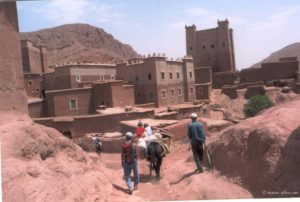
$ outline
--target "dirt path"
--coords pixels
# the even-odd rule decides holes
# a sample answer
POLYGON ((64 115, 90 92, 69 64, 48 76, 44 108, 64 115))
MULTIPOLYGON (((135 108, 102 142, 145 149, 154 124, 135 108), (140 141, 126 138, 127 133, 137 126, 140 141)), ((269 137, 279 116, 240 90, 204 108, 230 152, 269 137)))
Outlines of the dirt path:
POLYGON ((161 167, 162 178, 160 181, 156 181, 154 176, 150 176, 148 167, 146 161, 140 161, 139 167, 140 179, 139 190, 134 192, 132 196, 127 193, 127 187, 123 179, 123 173, 120 164, 120 154, 102 154, 101 158, 102 161, 111 173, 113 187, 114 189, 110 200, 124 200, 128 201, 149 200, 185 200, 208 199, 223 199, 246 198, 252 198, 252 195, 245 189, 241 187, 222 176, 221 177, 217 171, 209 172, 207 169, 204 173, 198 174, 194 173, 195 167, 194 161, 191 156, 191 151, 188 151, 186 145, 171 152, 168 156, 164 158, 162 168, 161 167))

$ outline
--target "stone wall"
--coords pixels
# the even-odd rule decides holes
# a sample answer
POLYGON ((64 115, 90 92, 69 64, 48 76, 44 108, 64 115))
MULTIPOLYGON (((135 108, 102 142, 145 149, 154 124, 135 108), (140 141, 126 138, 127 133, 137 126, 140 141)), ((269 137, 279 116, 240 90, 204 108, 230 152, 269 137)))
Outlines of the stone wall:
POLYGON ((220 89, 225 85, 234 85, 236 80, 238 79, 238 73, 236 72, 220 72, 218 73, 214 73, 213 75, 212 84, 212 88, 216 89, 220 89))

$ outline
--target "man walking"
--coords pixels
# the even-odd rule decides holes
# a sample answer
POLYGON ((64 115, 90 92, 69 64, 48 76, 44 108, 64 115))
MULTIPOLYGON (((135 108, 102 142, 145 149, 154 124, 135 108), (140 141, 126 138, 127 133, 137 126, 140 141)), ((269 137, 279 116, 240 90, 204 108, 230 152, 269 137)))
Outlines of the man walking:
POLYGON ((124 172, 125 180, 129 189, 129 193, 132 194, 132 191, 138 189, 139 177, 138 170, 138 166, 137 153, 136 149, 137 147, 135 143, 133 143, 133 135, 131 132, 127 132, 126 135, 126 140, 122 147, 121 161, 124 172), (132 170, 133 170, 134 176, 134 182, 131 181, 130 175, 132 170))
POLYGON ((196 113, 192 113, 191 116, 192 124, 191 122, 188 126, 188 137, 191 144, 193 155, 197 168, 196 172, 201 173, 203 172, 203 166, 202 168, 203 158, 203 145, 205 142, 205 136, 204 132, 203 125, 197 121, 197 115, 196 113))

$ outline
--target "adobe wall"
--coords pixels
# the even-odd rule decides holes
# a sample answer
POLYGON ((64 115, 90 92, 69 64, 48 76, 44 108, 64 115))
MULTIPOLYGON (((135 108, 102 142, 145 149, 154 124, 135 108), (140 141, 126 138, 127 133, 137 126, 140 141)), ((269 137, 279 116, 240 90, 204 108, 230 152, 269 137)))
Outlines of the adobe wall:
POLYGON ((235 86, 226 85, 222 87, 222 91, 221 92, 226 95, 232 99, 234 99, 238 98, 238 96, 237 87, 235 86))
POLYGON ((186 83, 184 82, 185 73, 183 69, 183 62, 177 61, 166 61, 164 58, 163 60, 157 61, 156 66, 157 88, 157 107, 174 105, 180 103, 184 102, 185 98, 186 89, 185 88, 182 84, 186 83), (177 71, 179 74, 179 79, 177 79, 177 71), (161 75, 163 72, 164 74, 164 80, 161 75), (174 91, 174 95, 172 95, 172 91, 174 91), (179 92, 181 88, 181 95, 179 92), (172 79, 170 75, 170 74, 172 74, 172 79))
POLYGON ((39 74, 43 72, 44 67, 41 65, 45 64, 42 61, 41 55, 40 48, 34 47, 31 41, 26 40, 22 40, 21 43, 22 49, 22 59, 24 62, 23 68, 24 72, 29 73, 34 73, 39 74))
POLYGON ((91 99, 92 89, 90 88, 84 88, 80 89, 61 90, 55 91, 47 91, 45 92, 46 96, 48 111, 48 116, 71 116, 82 115, 91 114, 92 112, 92 108, 91 99), (77 109, 70 109, 70 100, 72 99, 76 99, 77 101, 77 109))
POLYGON ((295 78, 296 76, 296 71, 298 71, 299 62, 297 61, 287 61, 285 62, 278 62, 262 63, 262 72, 261 72, 264 78, 263 79, 264 82, 274 80, 280 79, 284 79, 295 78))
POLYGON ((211 89, 212 88, 210 83, 206 84, 195 84, 196 92, 196 99, 199 100, 208 100, 210 99, 211 89))
POLYGON ((195 84, 199 84, 208 83, 212 82, 212 68, 210 67, 198 67, 194 69, 195 75, 195 84))
POLYGON ((234 72, 220 72, 218 73, 213 73, 212 84, 212 88, 216 89, 220 89, 225 85, 234 85, 235 83, 235 81, 238 77, 238 73, 234 72))
POLYGON ((123 81, 119 83, 113 82, 112 84, 111 82, 112 100, 112 106, 115 107, 120 107, 133 106, 135 105, 134 96, 134 86, 130 85, 123 85, 123 81))
POLYGON ((15 111, 23 113, 28 113, 27 106, 27 100, 25 92, 23 85, 22 64, 21 48, 20 43, 18 24, 17 14, 16 3, 5 3, 1 2, 0 5, 0 70, 0 112, 7 111, 15 111))
POLYGON ((244 95, 246 99, 248 99, 252 97, 253 96, 257 95, 261 95, 265 94, 266 90, 265 90, 263 85, 254 85, 252 86, 248 86, 246 91, 245 95, 244 95))
POLYGON ((105 82, 106 83, 96 83, 92 85, 92 89, 93 111, 95 111, 98 107, 98 106, 102 105, 106 105, 108 107, 112 107, 113 103, 112 102, 112 93, 111 89, 110 84, 105 82))
POLYGON ((240 79, 241 83, 257 82, 262 81, 264 80, 261 70, 261 68, 251 68, 247 69, 241 70, 240 75, 240 79))
POLYGON ((44 116, 44 105, 43 101, 40 101, 36 102, 28 103, 28 107, 29 115, 31 118, 39 118, 44 116))
POLYGON ((40 74, 23 74, 24 83, 24 87, 28 96, 33 97, 41 97, 41 88, 42 76, 41 78, 40 74))
POLYGON ((241 82, 255 82, 262 81, 266 83, 269 81, 284 79, 287 79, 296 78, 296 73, 299 69, 299 62, 297 59, 296 61, 288 58, 286 59, 283 58, 281 62, 274 62, 262 63, 262 67, 260 68, 253 68, 242 70, 240 73, 240 78, 241 82))
POLYGON ((54 122, 52 118, 34 119, 35 122, 46 126, 55 128, 62 133, 65 132, 71 132, 73 138, 81 137, 87 133, 99 133, 112 132, 121 131, 120 121, 129 120, 133 120, 152 117, 154 116, 154 110, 149 110, 144 112, 126 112, 118 114, 100 115, 92 115, 73 117, 74 121, 70 122, 54 122))

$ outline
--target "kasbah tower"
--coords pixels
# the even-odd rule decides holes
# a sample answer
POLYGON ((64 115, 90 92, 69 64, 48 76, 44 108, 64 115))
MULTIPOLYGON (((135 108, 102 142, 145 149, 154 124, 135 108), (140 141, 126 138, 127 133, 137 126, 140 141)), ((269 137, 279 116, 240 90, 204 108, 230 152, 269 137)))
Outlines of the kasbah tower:
POLYGON ((221 72, 233 72, 236 70, 235 63, 234 49, 233 36, 233 30, 229 27, 229 23, 227 19, 223 21, 218 21, 218 27, 210 29, 202 30, 197 31, 195 25, 190 26, 186 26, 186 47, 187 55, 193 56, 194 60, 194 67, 212 67, 212 73, 221 72))

